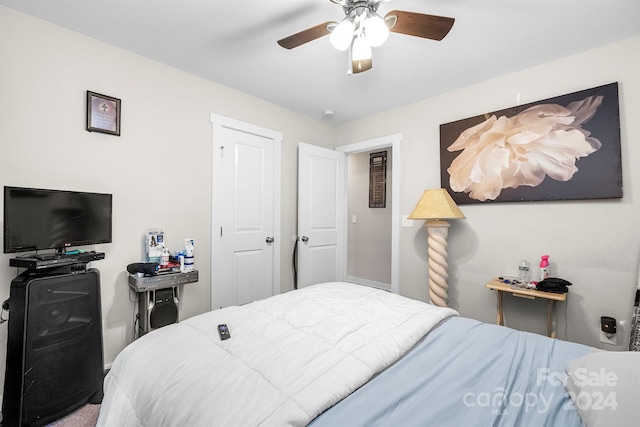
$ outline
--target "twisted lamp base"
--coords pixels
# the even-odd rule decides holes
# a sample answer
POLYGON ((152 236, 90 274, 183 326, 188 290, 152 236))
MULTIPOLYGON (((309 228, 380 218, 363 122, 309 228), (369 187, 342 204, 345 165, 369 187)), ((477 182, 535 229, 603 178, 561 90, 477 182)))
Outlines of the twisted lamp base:
POLYGON ((448 277, 447 248, 448 246, 447 241, 448 229, 450 225, 447 221, 437 220, 432 220, 425 223, 428 233, 429 276, 429 296, 431 303, 437 306, 446 307, 448 302, 448 288, 447 281, 448 277))

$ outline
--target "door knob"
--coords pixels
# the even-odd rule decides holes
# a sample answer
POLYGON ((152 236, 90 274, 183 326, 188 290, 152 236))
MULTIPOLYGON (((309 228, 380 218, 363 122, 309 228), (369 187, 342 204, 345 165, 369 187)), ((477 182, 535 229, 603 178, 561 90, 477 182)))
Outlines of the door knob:
POLYGON ((306 242, 304 243, 308 242, 309 238, 306 236, 302 236, 301 238, 302 242, 306 242))
POLYGON ((272 237, 267 237, 265 240, 267 244, 270 244, 274 242, 274 238, 272 237))

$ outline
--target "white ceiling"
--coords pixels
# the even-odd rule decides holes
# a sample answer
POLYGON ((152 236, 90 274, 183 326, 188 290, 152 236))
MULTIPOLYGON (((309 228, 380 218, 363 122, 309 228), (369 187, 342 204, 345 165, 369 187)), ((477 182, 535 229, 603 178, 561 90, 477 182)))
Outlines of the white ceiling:
POLYGON ((340 21, 344 16, 341 7, 328 0, 0 0, 0 3, 62 26, 318 119, 327 108, 335 111, 334 123, 339 124, 559 58, 640 34, 640 0, 384 0, 377 11, 382 15, 393 9, 452 17, 457 19, 449 35, 441 42, 392 33, 384 45, 373 50, 373 69, 361 74, 347 76, 347 53, 334 50, 327 36, 291 50, 282 49, 275 41, 325 21, 340 21))

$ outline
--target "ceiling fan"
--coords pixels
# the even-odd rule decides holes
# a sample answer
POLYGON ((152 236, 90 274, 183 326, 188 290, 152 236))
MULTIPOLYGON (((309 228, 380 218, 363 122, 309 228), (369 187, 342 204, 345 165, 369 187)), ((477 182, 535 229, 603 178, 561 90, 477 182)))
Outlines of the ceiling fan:
POLYGON ((329 34, 333 46, 342 51, 349 50, 349 59, 348 74, 359 73, 369 70, 372 66, 372 60, 371 47, 381 46, 386 40, 390 32, 398 33, 440 41, 448 34, 455 20, 451 18, 397 10, 387 13, 384 18, 376 13, 382 0, 329 0, 341 6, 346 16, 341 22, 329 21, 304 30, 277 41, 280 46, 291 49, 329 34))

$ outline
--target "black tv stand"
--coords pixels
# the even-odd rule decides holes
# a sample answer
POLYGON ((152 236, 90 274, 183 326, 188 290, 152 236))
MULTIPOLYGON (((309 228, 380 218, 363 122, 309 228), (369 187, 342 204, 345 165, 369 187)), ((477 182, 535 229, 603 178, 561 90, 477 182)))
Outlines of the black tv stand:
POLYGON ((91 251, 83 252, 74 252, 70 253, 55 253, 39 255, 31 255, 18 257, 10 259, 10 266, 14 267, 25 268, 29 270, 40 272, 53 273, 52 269, 56 269, 62 273, 85 272, 86 268, 86 264, 92 261, 101 260, 105 258, 105 254, 102 252, 91 251))

